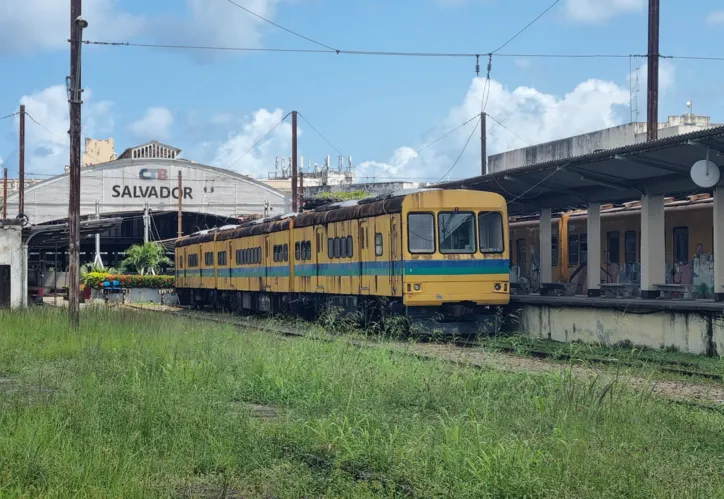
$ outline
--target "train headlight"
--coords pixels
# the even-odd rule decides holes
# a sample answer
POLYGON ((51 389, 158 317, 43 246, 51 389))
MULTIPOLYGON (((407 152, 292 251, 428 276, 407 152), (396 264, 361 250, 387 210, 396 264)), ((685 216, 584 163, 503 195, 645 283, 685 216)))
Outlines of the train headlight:
POLYGON ((414 289, 415 291, 419 291, 421 290, 421 286, 418 282, 418 284, 414 284, 414 289))
POLYGON ((494 287, 494 288, 496 291, 500 291, 501 289, 501 285, 500 283, 496 283, 494 287))

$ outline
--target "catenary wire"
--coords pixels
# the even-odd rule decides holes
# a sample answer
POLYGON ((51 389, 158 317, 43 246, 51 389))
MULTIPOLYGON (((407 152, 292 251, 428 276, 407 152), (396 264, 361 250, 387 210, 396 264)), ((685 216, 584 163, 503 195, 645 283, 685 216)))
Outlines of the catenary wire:
POLYGON ((509 44, 547 13, 561 1, 559 0, 555 0, 551 5, 535 18, 519 31, 515 35, 509 39, 498 48, 491 53, 495 54, 501 50, 509 44))
POLYGON ((275 125, 263 136, 257 141, 245 152, 231 163, 226 169, 231 169, 238 161, 245 157, 278 128, 287 118, 291 113, 288 113, 275 125))
POLYGON ((271 25, 283 30, 293 35, 320 46, 333 51, 336 51, 336 49, 292 30, 274 22, 254 12, 247 8, 232 0, 227 0, 227 2, 264 21, 271 25))
POLYGON ((480 116, 478 116, 478 120, 475 125, 472 131, 464 145, 460 153, 454 163, 440 179, 438 182, 440 182, 453 170, 460 160, 466 149, 471 139, 481 122, 480 116))

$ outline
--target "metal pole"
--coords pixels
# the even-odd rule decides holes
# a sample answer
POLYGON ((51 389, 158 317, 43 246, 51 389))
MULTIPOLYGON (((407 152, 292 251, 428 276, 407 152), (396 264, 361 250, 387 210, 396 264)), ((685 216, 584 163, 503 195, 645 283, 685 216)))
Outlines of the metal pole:
POLYGON ((143 221, 144 227, 144 244, 149 242, 149 232, 148 207, 148 203, 146 203, 144 207, 143 221))
POLYGON ((7 197, 8 175, 8 169, 4 167, 3 182, 3 219, 7 219, 7 197))
POLYGON ((659 0, 649 0, 648 51, 648 87, 647 110, 647 138, 649 141, 658 139, 658 106, 659 72, 659 0))
POLYGON ((19 119, 20 117, 19 142, 19 190, 18 205, 19 215, 24 215, 24 193, 25 187, 24 183, 25 177, 25 105, 21 105, 19 119))
POLYGON ((71 44, 70 79, 71 83, 70 100, 70 152, 69 171, 70 175, 69 216, 69 326, 74 329, 79 329, 80 308, 79 297, 80 290, 79 275, 80 223, 80 175, 81 153, 81 80, 80 41, 81 28, 76 21, 82 15, 82 0, 71 0, 70 22, 71 38, 71 44))
POLYGON ((54 306, 57 306, 57 284, 58 262, 58 246, 56 241, 55 245, 54 260, 55 258, 54 271, 54 288, 53 286, 54 294, 54 306))
POLYGON ((480 118, 481 122, 481 174, 485 176, 488 172, 487 165, 487 142, 486 113, 481 112, 480 118))
POLYGON ((178 238, 182 238, 182 200, 183 196, 182 177, 182 173, 179 169, 178 176, 178 215, 177 213, 178 221, 178 238))
MULTIPOLYGON (((102 267, 103 267, 103 264, 101 256, 100 247, 100 233, 95 233, 95 257, 94 261, 102 267)), ((95 219, 100 221, 100 212, 99 201, 96 201, 95 206, 95 219)))
POLYGON ((292 212, 297 212, 298 206, 298 197, 297 189, 298 185, 297 168, 297 115, 297 111, 292 111, 292 163, 291 167, 292 171, 291 173, 292 191, 292 212))

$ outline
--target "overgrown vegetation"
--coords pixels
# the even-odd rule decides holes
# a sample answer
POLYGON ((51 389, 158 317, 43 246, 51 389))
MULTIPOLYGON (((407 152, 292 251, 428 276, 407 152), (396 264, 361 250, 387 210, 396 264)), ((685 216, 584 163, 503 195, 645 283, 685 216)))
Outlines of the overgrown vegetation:
POLYGON ((359 200, 369 196, 369 192, 361 190, 354 190, 356 191, 343 192, 345 191, 335 192, 324 192, 319 194, 315 196, 315 199, 332 201, 336 202, 354 200, 359 200))
POLYGON ((81 333, 69 333, 63 310, 0 312, 0 496, 173 497, 555 497, 716 497, 724 494, 724 417, 721 413, 673 405, 643 393, 630 393, 613 379, 584 381, 552 374, 513 374, 464 368, 437 361, 423 361, 381 349, 356 348, 345 341, 320 342, 239 331, 234 327, 121 309, 88 309, 83 312, 81 333))

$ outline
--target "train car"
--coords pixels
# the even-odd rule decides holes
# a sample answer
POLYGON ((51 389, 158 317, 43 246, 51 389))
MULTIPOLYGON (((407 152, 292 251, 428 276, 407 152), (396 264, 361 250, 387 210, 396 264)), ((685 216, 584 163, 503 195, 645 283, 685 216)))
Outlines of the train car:
POLYGON ((236 228, 187 238, 177 243, 177 255, 194 253, 205 254, 212 237, 217 259, 204 256, 202 271, 209 271, 208 262, 215 265, 214 280, 205 277, 199 282, 189 278, 188 256, 185 274, 176 281, 179 295, 183 304, 223 306, 230 309, 317 315, 327 306, 336 306, 347 312, 359 312, 366 320, 382 310, 384 314, 405 315, 411 319, 425 321, 433 317, 443 329, 471 328, 492 317, 496 307, 509 302, 509 262, 507 257, 508 221, 505 199, 497 194, 477 191, 421 189, 350 202, 331 204, 310 212, 248 223, 236 228))
MULTIPOLYGON (((713 293, 713 199, 709 194, 699 194, 683 199, 665 198, 665 245, 666 277, 667 283, 698 286, 703 297, 713 293)), ((640 282, 641 242, 641 213, 640 202, 635 201, 618 206, 606 205, 601 207, 601 247, 595 249, 601 253, 601 283, 629 282, 634 283, 640 282)), ((588 291, 586 282, 588 254, 587 235, 587 214, 585 209, 557 214, 552 220, 552 249, 553 281, 577 283, 577 293, 584 294, 588 291)), ((510 220, 510 260, 514 277, 528 280, 535 285, 538 281, 539 223, 537 216, 510 220)))

